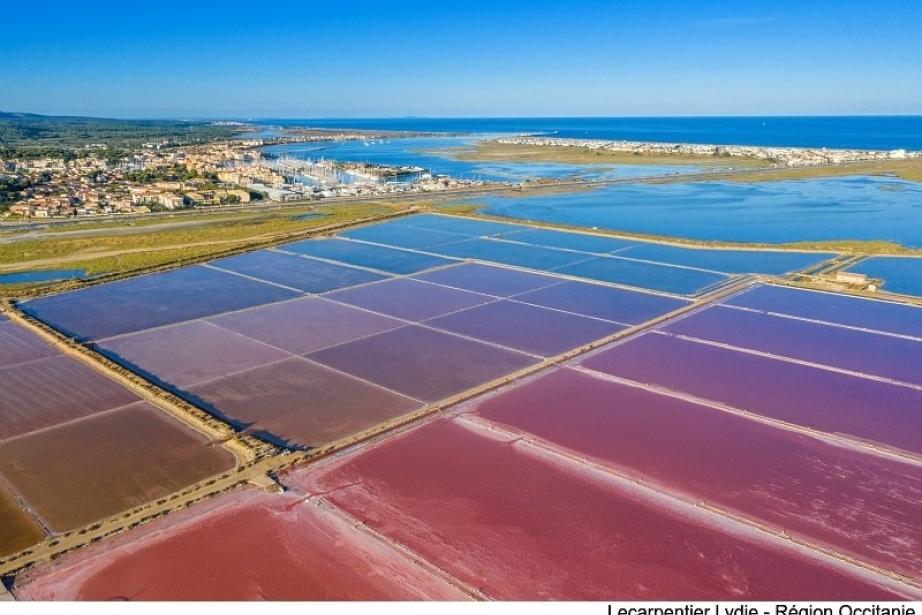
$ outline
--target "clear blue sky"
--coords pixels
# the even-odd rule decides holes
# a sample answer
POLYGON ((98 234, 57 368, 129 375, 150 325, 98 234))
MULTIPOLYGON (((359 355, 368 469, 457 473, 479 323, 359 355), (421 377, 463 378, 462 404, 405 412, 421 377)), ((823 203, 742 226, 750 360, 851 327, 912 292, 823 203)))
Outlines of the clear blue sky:
POLYGON ((295 117, 671 115, 922 114, 922 4, 921 0, 856 1, 634 1, 505 3, 498 0, 458 2, 338 1, 207 2, 162 0, 155 2, 6 2, 0 11, 0 110, 124 117, 295 117))

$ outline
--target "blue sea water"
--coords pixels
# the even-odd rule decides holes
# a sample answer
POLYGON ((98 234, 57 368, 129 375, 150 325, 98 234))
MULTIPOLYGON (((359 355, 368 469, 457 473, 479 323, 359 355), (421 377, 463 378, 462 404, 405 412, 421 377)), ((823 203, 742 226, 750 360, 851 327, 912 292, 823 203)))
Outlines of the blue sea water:
POLYGON ((922 116, 830 116, 826 117, 720 117, 544 118, 465 118, 305 119, 260 119, 257 124, 293 127, 340 128, 461 133, 527 133, 553 135, 558 137, 696 143, 773 146, 847 148, 884 150, 903 149, 922 150, 922 116))
POLYGON ((922 184, 886 177, 846 177, 840 178, 755 183, 699 182, 656 184, 639 183, 608 186, 590 191, 529 196, 479 196, 474 202, 486 205, 485 213, 513 218, 703 240, 778 243, 833 240, 885 240, 916 247, 922 246, 922 184))

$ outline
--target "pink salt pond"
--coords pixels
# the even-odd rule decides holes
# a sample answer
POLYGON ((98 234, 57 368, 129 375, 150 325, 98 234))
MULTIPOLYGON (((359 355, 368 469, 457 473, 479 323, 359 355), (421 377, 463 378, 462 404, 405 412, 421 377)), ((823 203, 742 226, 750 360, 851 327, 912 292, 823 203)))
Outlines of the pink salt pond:
POLYGON ((33 571, 17 582, 14 592, 18 599, 35 600, 412 600, 424 599, 459 600, 468 597, 463 592, 358 528, 336 511, 329 511, 295 495, 279 495, 248 491, 229 494, 77 553, 61 561, 33 571))

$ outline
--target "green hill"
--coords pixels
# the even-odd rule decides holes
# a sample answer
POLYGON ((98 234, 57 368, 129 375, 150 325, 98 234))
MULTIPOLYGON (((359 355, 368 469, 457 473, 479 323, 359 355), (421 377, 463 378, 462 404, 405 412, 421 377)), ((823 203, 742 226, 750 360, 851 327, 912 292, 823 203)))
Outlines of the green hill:
POLYGON ((129 120, 68 116, 50 116, 22 113, 0 112, 0 157, 25 156, 36 156, 73 153, 92 145, 102 145, 108 148, 121 150, 135 148, 144 143, 168 140, 183 144, 205 142, 230 136, 240 131, 239 127, 213 124, 205 121, 155 120, 129 120))

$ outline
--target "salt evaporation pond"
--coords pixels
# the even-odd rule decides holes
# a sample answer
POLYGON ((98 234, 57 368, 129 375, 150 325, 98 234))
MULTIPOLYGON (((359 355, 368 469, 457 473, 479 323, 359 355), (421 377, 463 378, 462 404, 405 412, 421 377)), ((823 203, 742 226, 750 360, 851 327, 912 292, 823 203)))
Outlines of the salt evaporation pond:
POLYGON ((402 600, 420 599, 459 600, 467 596, 443 579, 367 534, 356 530, 343 515, 316 506, 296 496, 247 491, 236 492, 171 515, 135 532, 124 534, 102 544, 76 552, 66 561, 46 565, 17 581, 16 597, 27 600, 110 600, 129 597, 134 600, 402 600))
POLYGON ((695 511, 648 498, 573 461, 539 453, 515 436, 508 437, 443 419, 309 471, 295 471, 286 479, 307 492, 321 495, 328 502, 447 573, 496 599, 600 600, 615 595, 621 600, 642 599, 762 599, 783 596, 787 599, 897 598, 894 592, 835 567, 695 511))
POLYGON ((536 437, 620 473, 625 473, 694 502, 704 501, 761 523, 785 529, 807 540, 906 575, 922 579, 922 527, 917 521, 922 514, 922 471, 920 467, 844 447, 648 389, 611 381, 597 374, 565 368, 487 398, 475 408, 476 424, 498 424, 525 437, 536 437))

